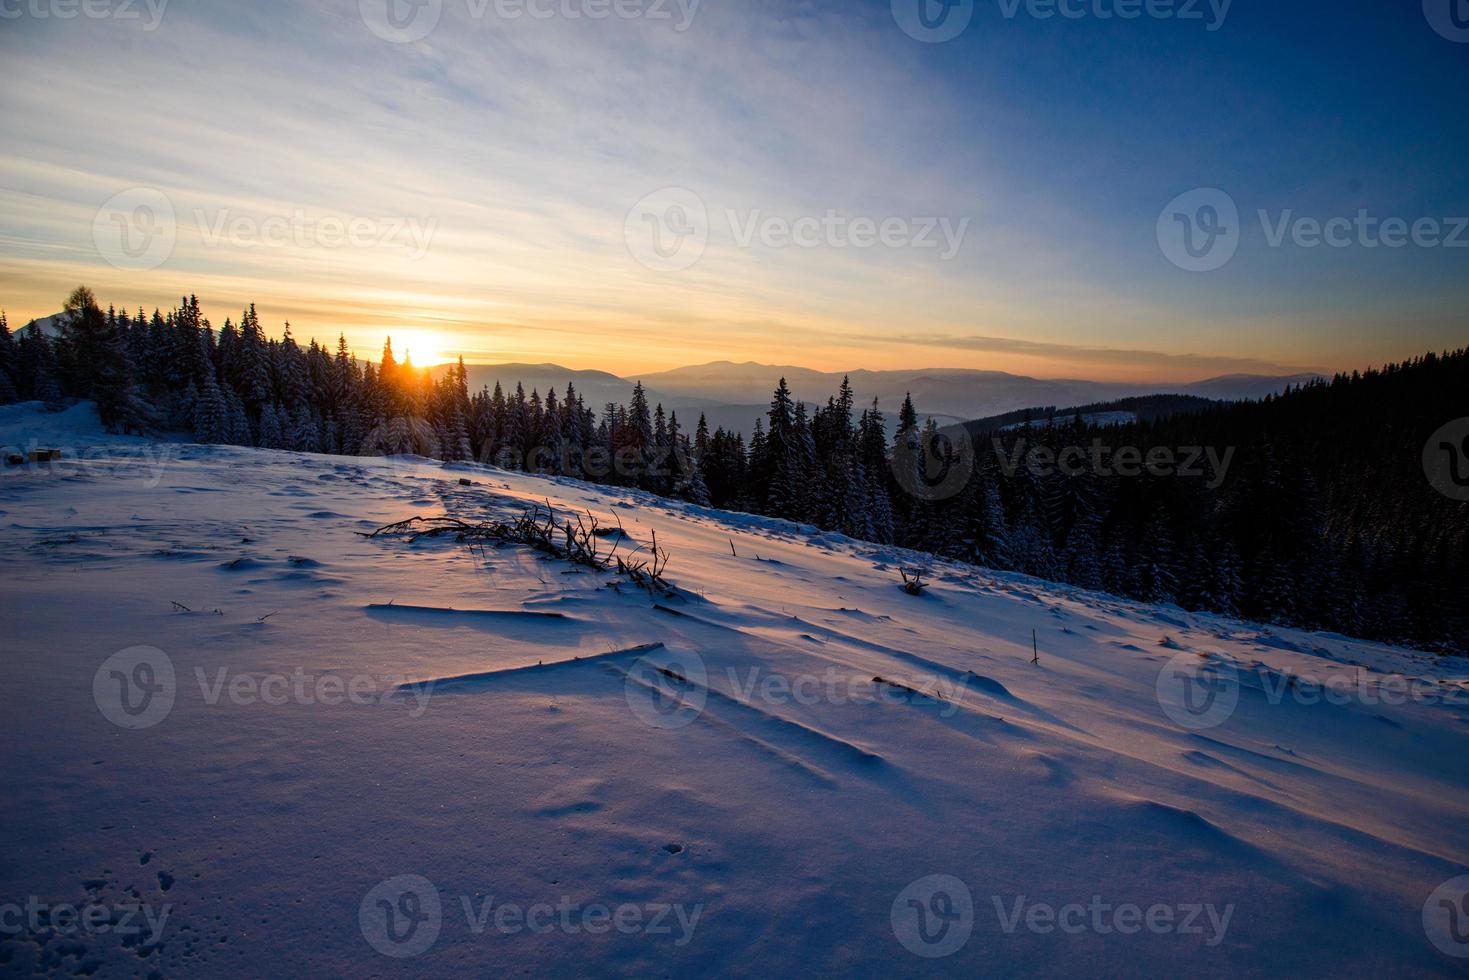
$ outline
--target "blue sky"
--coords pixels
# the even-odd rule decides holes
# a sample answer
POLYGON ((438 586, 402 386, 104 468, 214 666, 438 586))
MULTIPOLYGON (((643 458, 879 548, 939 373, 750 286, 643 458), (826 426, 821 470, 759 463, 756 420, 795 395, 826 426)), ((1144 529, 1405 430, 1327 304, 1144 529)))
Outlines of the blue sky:
POLYGON ((798 363, 820 368, 966 366, 1048 376, 1180 380, 1238 371, 1350 368, 1464 343, 1469 244, 1370 248, 1355 233, 1344 247, 1271 246, 1258 216, 1434 220, 1445 237, 1469 210, 1468 46, 1437 33, 1424 3, 1337 2, 1197 4, 1198 19, 1102 17, 1118 0, 1069 3, 1079 17, 1036 17, 1034 4, 976 0, 968 28, 944 44, 915 41, 887 1, 621 0, 641 16, 590 18, 599 0, 436 0, 434 29, 396 44, 371 29, 388 0, 230 3, 181 0, 61 21, 54 0, 3 0, 0 175, 0 300, 16 323, 55 310, 69 286, 83 280, 119 306, 160 306, 195 291, 217 322, 254 300, 266 321, 374 351, 389 332, 429 361, 463 352, 471 361, 534 360, 632 373, 715 359, 798 363), (1239 211, 1237 251, 1217 269, 1192 273, 1171 262, 1158 225, 1168 202, 1199 187, 1222 190, 1239 211), (132 220, 139 202, 166 202, 167 248, 140 264, 107 243, 114 219, 132 220), (677 232, 689 209, 669 211, 670 189, 702 208, 672 267, 649 254, 642 233, 677 232), (850 221, 898 222, 894 241, 853 248, 850 221), (846 224, 795 247, 778 230, 835 216, 846 224), (940 219, 957 239, 928 248, 923 230, 940 219), (320 228, 332 221, 363 226, 350 243, 320 228), (531 2, 550 16, 505 16, 531 2))

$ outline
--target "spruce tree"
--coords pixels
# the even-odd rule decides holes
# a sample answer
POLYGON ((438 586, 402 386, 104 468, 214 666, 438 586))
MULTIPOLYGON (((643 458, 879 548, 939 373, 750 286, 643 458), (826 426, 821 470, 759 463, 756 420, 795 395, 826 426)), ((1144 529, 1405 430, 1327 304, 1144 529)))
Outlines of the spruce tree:
POLYGON ((258 444, 260 448, 269 449, 282 449, 286 448, 284 428, 276 406, 273 402, 268 402, 263 405, 260 414, 258 444))
POLYGON ((206 377, 203 385, 195 399, 193 429, 197 441, 207 444, 228 444, 233 434, 229 407, 211 371, 206 377))
POLYGON ((0 404, 7 404, 19 400, 19 391, 16 379, 18 372, 18 353, 4 311, 0 309, 0 404))

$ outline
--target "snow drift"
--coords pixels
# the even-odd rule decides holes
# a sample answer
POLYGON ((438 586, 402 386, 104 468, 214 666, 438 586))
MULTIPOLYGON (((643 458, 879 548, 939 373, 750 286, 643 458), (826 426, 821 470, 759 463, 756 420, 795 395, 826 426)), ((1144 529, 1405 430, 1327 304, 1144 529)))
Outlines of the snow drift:
POLYGON ((0 798, 0 970, 132 974, 573 975, 1121 975, 1456 975, 1468 961, 1469 705, 1464 661, 1120 600, 940 562, 787 524, 661 501, 633 492, 417 459, 352 459, 106 438, 81 408, 55 416, 26 405, 0 411, 0 443, 63 445, 62 464, 7 469, 0 484, 5 687, 0 722, 7 790, 0 798), (548 560, 524 548, 363 537, 409 516, 511 517, 535 505, 623 524, 625 552, 658 544, 670 553, 670 594, 649 594, 611 573, 548 560), (927 569, 926 594, 905 594, 898 570, 927 569))

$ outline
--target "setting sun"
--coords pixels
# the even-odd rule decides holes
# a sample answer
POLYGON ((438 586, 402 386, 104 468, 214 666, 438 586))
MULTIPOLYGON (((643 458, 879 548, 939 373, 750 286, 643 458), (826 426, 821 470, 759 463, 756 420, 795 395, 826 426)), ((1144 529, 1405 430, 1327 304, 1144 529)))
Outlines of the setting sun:
POLYGON ((431 331, 405 331, 393 337, 393 345, 396 356, 403 362, 411 361, 415 367, 433 367, 452 362, 457 359, 458 354, 446 353, 452 349, 451 343, 441 335, 431 331))

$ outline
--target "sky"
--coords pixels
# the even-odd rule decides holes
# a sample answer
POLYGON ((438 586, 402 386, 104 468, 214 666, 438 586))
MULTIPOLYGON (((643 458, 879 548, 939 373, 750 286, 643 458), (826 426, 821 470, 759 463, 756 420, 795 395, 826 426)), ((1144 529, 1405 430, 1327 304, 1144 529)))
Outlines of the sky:
POLYGON ((545 362, 628 375, 723 359, 832 369, 950 367, 1114 381, 1187 381, 1225 374, 1347 370, 1469 343, 1469 22, 1461 0, 807 0, 4 0, 0 3, 0 302, 14 327, 56 311, 75 284, 89 284, 104 304, 151 311, 196 293, 216 327, 254 302, 265 325, 375 353, 388 335, 420 365, 463 355, 469 363, 545 362))

